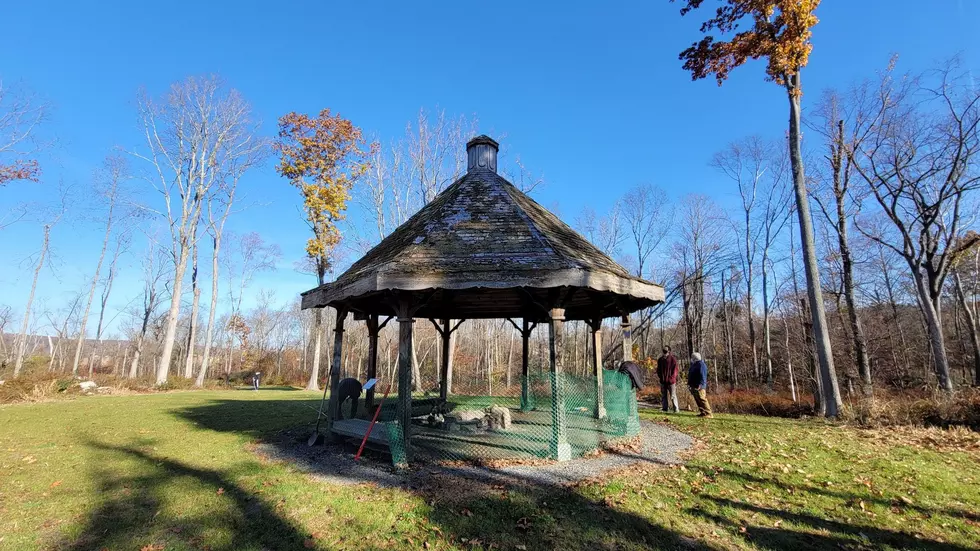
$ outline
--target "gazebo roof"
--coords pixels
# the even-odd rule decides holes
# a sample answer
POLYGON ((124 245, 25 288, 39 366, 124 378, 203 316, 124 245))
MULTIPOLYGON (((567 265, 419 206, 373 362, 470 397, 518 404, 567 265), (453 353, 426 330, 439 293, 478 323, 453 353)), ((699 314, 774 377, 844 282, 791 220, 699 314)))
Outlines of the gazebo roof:
POLYGON ((569 226, 496 173, 497 142, 483 135, 468 143, 469 171, 394 231, 334 281, 303 293, 302 308, 333 306, 363 313, 392 313, 390 296, 397 291, 431 291, 417 317, 466 319, 512 317, 542 318, 545 308, 562 306, 568 319, 587 319, 619 315, 661 302, 664 295, 662 287, 633 276, 569 226))

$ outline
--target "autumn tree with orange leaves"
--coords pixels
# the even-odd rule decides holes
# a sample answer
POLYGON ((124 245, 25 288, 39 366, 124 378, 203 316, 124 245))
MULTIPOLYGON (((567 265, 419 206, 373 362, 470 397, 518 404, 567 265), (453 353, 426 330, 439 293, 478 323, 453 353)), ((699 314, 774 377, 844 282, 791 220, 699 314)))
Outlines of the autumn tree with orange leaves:
MULTIPOLYGON (((281 158, 276 170, 301 192, 305 217, 313 235, 307 242, 306 251, 316 273, 319 286, 325 282, 325 274, 332 269, 334 251, 342 238, 336 223, 342 220, 354 185, 370 168, 369 158, 376 148, 376 144, 367 144, 359 127, 339 115, 332 115, 329 109, 324 109, 315 117, 294 112, 289 113, 279 118, 279 131, 275 147, 281 158)), ((318 382, 321 345, 322 309, 315 309, 313 366, 307 389, 318 390, 318 382)))
MULTIPOLYGON (((811 49, 811 29, 818 21, 814 13, 820 0, 719 0, 720 5, 699 29, 705 36, 679 55, 695 81, 713 76, 720 86, 732 71, 750 59, 766 59, 766 78, 785 88, 790 107, 788 142, 804 259, 804 264, 816 351, 820 373, 820 406, 827 417, 836 417, 842 404, 832 354, 830 337, 824 308, 802 157, 800 125, 802 88, 800 71, 806 66, 811 49), (728 39, 716 39, 715 35, 728 39)), ((686 15, 706 4, 705 0, 685 0, 680 15, 686 15)))

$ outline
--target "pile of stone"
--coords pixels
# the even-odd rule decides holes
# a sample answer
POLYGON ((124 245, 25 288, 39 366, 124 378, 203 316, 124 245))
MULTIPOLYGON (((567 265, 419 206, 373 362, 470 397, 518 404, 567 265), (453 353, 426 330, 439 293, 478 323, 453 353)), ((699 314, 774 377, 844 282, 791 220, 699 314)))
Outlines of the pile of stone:
POLYGON ((511 413, 509 409, 501 406, 493 405, 483 410, 457 410, 445 416, 445 429, 452 431, 456 430, 474 432, 509 430, 512 425, 511 413))

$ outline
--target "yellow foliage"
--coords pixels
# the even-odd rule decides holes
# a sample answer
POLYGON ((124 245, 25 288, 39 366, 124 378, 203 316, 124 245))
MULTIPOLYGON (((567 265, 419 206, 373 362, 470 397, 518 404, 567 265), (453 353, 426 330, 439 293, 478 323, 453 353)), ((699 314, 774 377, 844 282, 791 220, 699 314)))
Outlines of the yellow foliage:
POLYGON ((313 233, 306 246, 306 253, 314 261, 321 283, 325 273, 330 269, 330 255, 340 241, 341 235, 336 223, 343 219, 350 193, 357 180, 370 168, 369 157, 378 144, 366 144, 360 129, 339 115, 331 115, 330 109, 324 109, 315 117, 293 112, 280 118, 278 139, 275 146, 280 158, 277 171, 299 189, 303 198, 304 213, 313 233))
MULTIPOLYGON (((717 9, 714 16, 703 23, 701 29, 706 36, 681 53, 680 58, 685 61, 684 68, 691 71, 693 79, 706 78, 712 74, 720 84, 726 79, 731 70, 751 59, 767 58, 767 78, 785 86, 807 63, 812 47, 811 41, 812 33, 811 28, 819 22, 814 13, 821 0, 723 0, 723 5, 717 9), (713 30, 721 34, 734 33, 728 41, 717 41, 710 34, 713 30), (740 25, 744 26, 750 24, 746 31, 734 32, 740 25)), ((682 15, 700 7, 705 0, 686 0, 686 4, 681 10, 682 15)))

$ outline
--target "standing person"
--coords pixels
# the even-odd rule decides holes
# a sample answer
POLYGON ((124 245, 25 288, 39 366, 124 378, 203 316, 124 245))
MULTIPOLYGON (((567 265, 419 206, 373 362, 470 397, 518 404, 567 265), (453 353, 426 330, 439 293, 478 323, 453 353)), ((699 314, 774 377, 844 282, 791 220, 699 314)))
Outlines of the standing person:
POLYGON ((257 391, 259 389, 260 379, 260 374, 259 372, 255 372, 252 378, 253 388, 254 391, 257 391))
POLYGON ((699 409, 699 417, 712 417, 710 405, 707 399, 706 392, 708 377, 707 367, 700 354, 694 351, 688 374, 688 385, 692 395, 699 409))
POLYGON ((672 402, 674 414, 679 411, 678 399, 676 393, 676 384, 678 376, 678 364, 676 359, 671 352, 670 345, 665 345, 662 351, 662 355, 657 359, 657 375, 661 386, 662 406, 662 411, 669 412, 669 406, 672 402))

